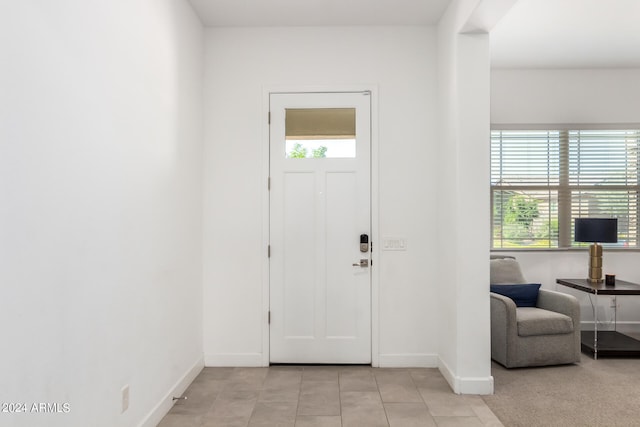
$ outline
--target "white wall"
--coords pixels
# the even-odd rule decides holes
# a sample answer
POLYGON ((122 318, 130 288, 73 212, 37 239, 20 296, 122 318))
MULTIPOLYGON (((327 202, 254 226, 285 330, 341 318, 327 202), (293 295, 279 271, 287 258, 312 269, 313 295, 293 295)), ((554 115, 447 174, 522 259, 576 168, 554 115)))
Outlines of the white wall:
MULTIPOLYGON (((497 124, 606 124, 640 124, 640 69, 493 69, 491 73, 491 122, 497 124)), ((538 251, 534 252, 510 252, 520 261, 525 277, 532 281, 541 282, 544 288, 556 289, 555 278, 587 277, 588 254, 584 251, 538 251)), ((605 251, 603 261, 604 273, 611 273, 624 280, 640 283, 640 271, 637 267, 640 256, 639 252, 605 251)), ((640 297, 622 297, 617 300, 620 307, 618 321, 640 322, 640 297)), ((582 300, 583 313, 591 312, 590 302, 582 300)), ((569 293, 568 288, 560 286, 558 290, 569 293)), ((611 310, 605 309, 605 316, 610 317, 611 310)))
POLYGON ((2 346, 0 353, 0 402, 25 402, 29 412, 32 403, 69 404, 70 413, 0 414, 0 424, 15 426, 112 426, 154 425, 168 407, 174 387, 180 387, 202 366, 201 251, 201 174, 203 29, 187 2, 182 0, 96 1, 61 0, 4 2, 0 5, 0 285, 0 318, 2 346), (130 409, 121 415, 121 386, 130 385, 130 409))
POLYGON ((440 368, 455 392, 489 394, 493 392, 493 380, 490 369, 490 342, 488 281, 489 200, 486 196, 489 168, 489 47, 487 34, 466 35, 459 33, 478 4, 476 0, 452 2, 438 27, 440 136, 439 141, 439 170, 441 186, 438 197, 439 217, 439 232, 437 240, 439 268, 436 277, 440 301, 439 342, 440 368))
POLYGON ((565 124, 594 123, 615 124, 640 123, 640 69, 491 69, 491 122, 495 124, 565 124))
POLYGON ((266 116, 263 99, 264 89, 280 87, 361 88, 368 85, 374 89, 378 103, 374 108, 378 133, 373 136, 377 148, 379 191, 379 235, 373 235, 374 242, 384 236, 402 236, 408 238, 407 252, 381 252, 373 268, 379 279, 378 300, 379 322, 378 326, 379 361, 382 366, 409 364, 435 366, 437 358, 438 302, 433 274, 437 265, 439 250, 434 240, 436 229, 436 185, 442 183, 437 179, 436 136, 436 82, 435 31, 429 28, 393 27, 333 27, 329 28, 270 28, 208 29, 206 34, 205 97, 205 204, 204 283, 204 340, 205 362, 209 365, 232 364, 259 365, 268 359, 268 348, 263 346, 266 320, 263 265, 267 254, 263 242, 266 182, 263 167, 267 141, 264 135, 266 116))

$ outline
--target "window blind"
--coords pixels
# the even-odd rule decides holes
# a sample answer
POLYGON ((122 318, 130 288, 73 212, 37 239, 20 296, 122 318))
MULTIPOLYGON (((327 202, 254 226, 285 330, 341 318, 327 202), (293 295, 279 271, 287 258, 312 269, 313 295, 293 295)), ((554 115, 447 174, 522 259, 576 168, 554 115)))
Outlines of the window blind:
POLYGON ((494 130, 491 134, 491 170, 492 248, 554 248, 581 245, 573 242, 573 219, 583 217, 618 218, 619 243, 612 246, 638 248, 638 217, 640 130, 564 130, 494 130))

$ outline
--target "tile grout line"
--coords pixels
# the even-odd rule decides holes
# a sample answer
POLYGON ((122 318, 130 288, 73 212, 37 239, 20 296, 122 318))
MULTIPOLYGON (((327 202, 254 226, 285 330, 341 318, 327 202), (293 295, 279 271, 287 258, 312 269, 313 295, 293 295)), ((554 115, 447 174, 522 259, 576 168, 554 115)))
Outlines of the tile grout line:
POLYGON ((339 405, 340 411, 339 409, 340 417, 340 426, 343 427, 343 419, 342 414, 343 416, 342 405, 342 394, 341 385, 342 371, 340 368, 338 371, 338 395, 339 405))
POLYGON ((382 398, 382 394, 380 390, 380 385, 379 387, 378 379, 374 371, 370 372, 372 373, 378 392, 385 416, 386 422, 387 422, 387 426, 390 426, 390 424, 386 406, 385 406, 382 398))

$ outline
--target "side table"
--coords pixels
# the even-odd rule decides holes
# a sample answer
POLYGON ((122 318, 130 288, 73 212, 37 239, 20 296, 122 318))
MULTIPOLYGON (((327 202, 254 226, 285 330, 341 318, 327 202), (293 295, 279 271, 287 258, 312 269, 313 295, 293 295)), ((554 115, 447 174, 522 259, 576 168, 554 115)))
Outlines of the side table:
POLYGON ((611 295, 615 297, 625 295, 640 295, 640 285, 633 283, 620 280, 616 280, 615 286, 607 286, 603 283, 592 283, 585 279, 556 279, 557 283, 580 291, 595 295, 595 300, 592 305, 594 318, 594 331, 581 330, 581 345, 582 351, 590 355, 596 360, 599 356, 622 357, 635 357, 640 356, 640 341, 622 333, 617 331, 615 321, 613 331, 598 331, 598 320, 597 316, 598 298, 599 295, 611 295))

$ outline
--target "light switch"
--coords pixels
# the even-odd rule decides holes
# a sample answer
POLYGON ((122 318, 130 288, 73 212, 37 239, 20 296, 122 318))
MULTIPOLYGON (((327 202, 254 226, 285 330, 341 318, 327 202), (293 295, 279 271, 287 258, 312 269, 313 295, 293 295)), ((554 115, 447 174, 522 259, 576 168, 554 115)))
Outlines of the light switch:
POLYGON ((407 242, 406 244, 406 238, 402 237, 384 237, 383 240, 383 250, 388 251, 406 251, 407 242))

